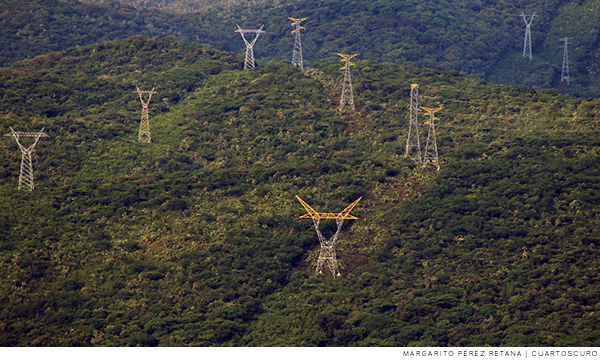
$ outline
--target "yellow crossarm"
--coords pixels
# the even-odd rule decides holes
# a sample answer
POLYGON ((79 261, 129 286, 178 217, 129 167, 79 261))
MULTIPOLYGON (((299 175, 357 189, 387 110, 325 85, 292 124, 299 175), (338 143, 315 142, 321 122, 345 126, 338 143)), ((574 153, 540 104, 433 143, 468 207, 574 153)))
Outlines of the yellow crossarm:
POLYGON ((339 213, 320 213, 315 210, 311 207, 304 201, 298 196, 296 197, 307 211, 308 213, 304 215, 300 216, 300 218, 326 219, 359 219, 354 216, 349 214, 351 210, 355 207, 362 198, 362 197, 357 200, 341 212, 339 213))
POLYGON ((353 54, 351 55, 338 53, 336 54, 343 58, 342 59, 341 61, 344 61, 349 60, 359 55, 357 52, 357 54, 353 54))
POLYGON ((302 216, 302 217, 311 218, 318 218, 318 212, 311 207, 304 201, 298 196, 296 196, 296 197, 306 210, 309 213, 302 216))
POLYGON ((347 68, 347 66, 354 66, 355 64, 349 61, 351 59, 359 55, 360 54, 356 54, 350 55, 338 53, 339 56, 342 57, 341 62, 346 62, 346 65, 343 67, 339 69, 344 70, 348 69, 347 68))
POLYGON ((295 26, 303 21, 307 20, 309 18, 294 18, 288 17, 288 19, 292 21, 292 26, 295 26))
POLYGON ((432 108, 422 107, 423 106, 419 107, 424 110, 426 113, 423 115, 430 115, 432 110, 435 112, 437 112, 443 109, 443 106, 439 106, 436 108, 432 108))
POLYGON ((295 18, 289 17, 287 18, 295 23, 297 22, 301 22, 304 21, 308 19, 308 17, 306 18, 295 18))
POLYGON ((346 219, 350 219, 350 218, 354 219, 358 219, 357 218, 349 214, 352 209, 357 205, 362 198, 361 196, 359 199, 358 199, 341 212, 340 213, 340 218, 346 219))

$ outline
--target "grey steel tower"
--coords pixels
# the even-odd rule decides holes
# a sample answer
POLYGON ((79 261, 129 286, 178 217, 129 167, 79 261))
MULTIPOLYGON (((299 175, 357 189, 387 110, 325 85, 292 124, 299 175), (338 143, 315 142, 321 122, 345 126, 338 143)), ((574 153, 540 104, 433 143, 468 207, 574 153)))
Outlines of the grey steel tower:
POLYGON ((568 38, 566 37, 559 40, 564 42, 563 60, 562 65, 561 78, 561 82, 565 81, 568 86, 570 81, 569 74, 569 68, 568 47, 568 38))
POLYGON ((33 191, 34 189, 34 178, 32 158, 32 153, 40 138, 50 136, 43 132, 44 128, 38 132, 16 132, 10 126, 11 134, 7 134, 4 136, 13 136, 19 147, 22 153, 22 157, 18 187, 18 189, 33 191), (35 138, 34 142, 31 146, 27 147, 21 144, 19 139, 22 137, 31 137, 35 138))
POLYGON ((411 84, 410 99, 410 104, 409 108, 410 112, 409 119, 409 127, 406 144, 405 157, 409 158, 414 161, 420 162, 422 161, 421 156, 420 144, 419 140, 418 123, 417 119, 418 117, 418 84, 411 84))
POLYGON ((342 87, 342 91, 340 99, 340 104, 339 109, 341 110, 347 105, 351 106, 352 110, 355 110, 355 106, 354 102, 352 85, 350 71, 350 66, 354 66, 355 64, 349 61, 355 57, 359 54, 348 55, 344 54, 337 54, 342 57, 342 62, 345 62, 345 66, 340 69, 345 70, 344 79, 342 87))
POLYGON ((436 138, 435 129, 435 120, 437 120, 434 113, 444 108, 440 106, 436 108, 431 108, 421 107, 425 112, 424 116, 429 116, 430 118, 428 122, 429 128, 423 161, 426 163, 431 163, 436 166, 438 171, 440 168, 438 158, 438 154, 436 138))
POLYGON ((535 12, 532 14, 527 14, 521 13, 521 15, 526 25, 526 29, 524 42, 523 53, 523 57, 526 57, 532 60, 532 56, 531 35, 531 24, 533 20, 536 15, 535 12))
POLYGON ((148 108, 152 95, 158 93, 153 90, 147 91, 142 91, 136 85, 137 92, 139 95, 142 106, 142 113, 139 132, 138 141, 142 142, 146 142, 151 143, 151 137, 149 119, 148 108), (143 94, 148 94, 148 99, 145 101, 143 98, 143 94))
POLYGON ((239 32, 246 46, 246 52, 245 59, 244 70, 252 69, 255 68, 255 64, 254 57, 253 48, 260 34, 264 33, 266 32, 261 29, 265 26, 263 25, 258 29, 243 29, 238 25, 236 23, 238 29, 234 32, 239 32), (247 33, 251 33, 255 34, 255 38, 250 42, 246 41, 245 34, 247 33))
POLYGON ((302 19, 288 17, 294 23, 290 24, 296 28, 291 32, 296 34, 295 36, 295 40, 292 59, 292 63, 294 66, 298 66, 302 71, 304 67, 301 41, 300 30, 305 28, 300 25, 301 22, 306 20, 309 18, 300 18, 302 19))

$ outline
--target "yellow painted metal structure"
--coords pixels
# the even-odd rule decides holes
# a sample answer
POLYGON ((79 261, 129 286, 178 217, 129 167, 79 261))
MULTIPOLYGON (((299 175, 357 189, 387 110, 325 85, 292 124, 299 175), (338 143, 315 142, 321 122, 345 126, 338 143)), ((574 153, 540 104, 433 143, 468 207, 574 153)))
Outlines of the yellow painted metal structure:
POLYGON ((348 66, 352 66, 356 65, 348 60, 350 60, 355 57, 359 55, 360 54, 353 54, 351 55, 338 53, 338 55, 342 57, 341 62, 346 62, 346 65, 340 69, 342 70, 346 70, 348 66))
POLYGON ((298 25, 303 21, 307 20, 309 18, 293 18, 289 17, 287 18, 293 22, 291 25, 295 27, 296 27, 293 31, 292 29, 292 33, 296 33, 298 29, 305 29, 305 28, 301 26, 296 26, 298 25))
MULTIPOLYGON (((431 118, 432 110, 434 114, 440 110, 444 109, 442 108, 444 107, 440 106, 436 108, 419 107, 425 111, 424 116, 430 116, 431 118)), ((431 122, 432 121, 428 121, 424 122, 425 125, 429 125, 431 122)), ((434 120, 438 120, 438 118, 434 116, 434 120)))
POLYGON ((300 218, 325 219, 337 219, 341 220, 348 219, 359 219, 351 214, 350 213, 363 197, 359 198, 341 212, 339 213, 320 213, 315 210, 311 207, 297 195, 296 197, 306 210, 307 214, 300 216, 300 218))
POLYGON ((424 116, 430 116, 432 111, 434 112, 434 113, 439 111, 443 109, 443 106, 438 106, 437 108, 433 108, 421 107, 423 106, 419 107, 425 111, 425 112, 424 116))

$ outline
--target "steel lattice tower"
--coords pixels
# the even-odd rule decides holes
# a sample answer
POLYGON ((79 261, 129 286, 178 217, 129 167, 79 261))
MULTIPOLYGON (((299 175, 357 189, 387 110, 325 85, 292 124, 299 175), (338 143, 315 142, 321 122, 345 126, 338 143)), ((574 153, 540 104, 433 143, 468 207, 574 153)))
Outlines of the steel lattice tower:
POLYGON ((569 76, 569 69, 568 48, 568 38, 566 37, 562 39, 559 40, 564 42, 563 61, 562 65, 561 78, 561 82, 565 81, 568 86, 570 81, 569 76))
POLYGON ((255 64, 254 57, 253 48, 260 34, 264 33, 266 32, 262 30, 264 26, 263 24, 259 29, 243 29, 238 25, 236 25, 238 29, 234 32, 239 32, 246 46, 246 52, 245 59, 244 70, 252 69, 255 68, 255 64), (246 41, 245 34, 247 33, 251 33, 255 34, 255 38, 250 42, 246 41))
POLYGON ((419 139, 418 124, 417 120, 419 107, 418 106, 418 84, 411 84, 410 100, 410 104, 409 127, 406 144, 405 157, 412 159, 410 160, 421 162, 421 152, 419 139))
POLYGON ((40 138, 50 136, 43 132, 44 129, 38 132, 16 132, 10 127, 11 133, 4 136, 13 136, 19 147, 22 153, 22 156, 18 189, 22 189, 32 191, 34 190, 34 176, 32 158, 32 153, 40 138), (35 138, 34 143, 29 147, 23 146, 19 139, 22 137, 31 137, 35 138))
POLYGON ((359 54, 348 55, 344 54, 337 54, 342 57, 341 61, 345 63, 344 67, 341 68, 341 70, 345 70, 344 79, 343 83, 339 109, 341 110, 347 105, 351 106, 352 110, 355 110, 352 85, 350 71, 350 66, 354 66, 355 64, 349 61, 355 57, 359 54))
POLYGON ((146 142, 151 143, 151 137, 149 119, 148 108, 152 95, 158 93, 153 90, 147 91, 142 91, 136 85, 137 93, 139 94, 140 100, 142 104, 142 113, 139 132, 138 141, 142 142, 146 142), (144 102, 143 94, 148 94, 148 99, 144 102))
POLYGON ((316 269, 316 273, 321 274, 326 263, 333 276, 340 276, 335 249, 335 245, 345 219, 358 219, 357 217, 350 215, 350 211, 355 207, 362 198, 362 197, 354 202, 340 213, 319 213, 311 207, 298 196, 296 197, 307 211, 307 214, 300 216, 300 218, 311 218, 317 234, 321 247, 316 269), (336 219, 337 230, 330 239, 326 239, 321 232, 319 228, 321 218, 322 219, 336 219))
POLYGON ((523 53, 523 57, 526 57, 532 60, 532 56, 531 35, 531 24, 533 20, 536 15, 535 12, 533 14, 527 15, 523 13, 521 13, 521 15, 526 25, 526 29, 524 42, 523 53), (528 17, 531 19, 527 20, 527 18, 528 17))
MULTIPOLYGON (((435 120, 437 120, 434 113, 444 108, 440 106, 436 108, 431 108, 421 107, 421 109, 425 110, 425 116, 429 116, 431 118, 428 122, 429 128, 423 161, 426 163, 431 163, 436 165, 438 171, 440 168, 438 158, 438 154, 436 138, 435 129, 435 120)), ((425 124, 427 125, 427 121, 425 124)))
POLYGON ((296 34, 295 36, 295 40, 292 59, 292 64, 299 67, 302 71, 304 66, 302 52, 301 38, 300 34, 300 30, 305 28, 300 25, 301 22, 306 20, 309 18, 304 18, 298 19, 289 17, 290 20, 294 23, 290 24, 296 28, 291 32, 296 34))

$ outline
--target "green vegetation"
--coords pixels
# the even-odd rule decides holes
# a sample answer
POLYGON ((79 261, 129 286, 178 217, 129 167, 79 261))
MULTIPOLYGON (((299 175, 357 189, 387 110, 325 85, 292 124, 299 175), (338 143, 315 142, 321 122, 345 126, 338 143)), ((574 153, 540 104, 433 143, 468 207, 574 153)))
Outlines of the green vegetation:
POLYGON ((118 3, 133 6, 137 8, 156 9, 173 13, 190 13, 206 11, 212 9, 218 8, 222 9, 243 4, 246 6, 251 6, 257 3, 267 1, 265 0, 81 0, 85 3, 106 4, 111 4, 118 3))
MULTIPOLYGON (((362 60, 353 68, 357 112, 336 113, 341 75, 338 58, 321 59, 303 74, 284 61, 265 62, 254 71, 241 71, 243 58, 199 45, 136 36, 128 39, 54 52, 0 69, 0 118, 5 130, 45 129, 53 138, 39 142, 35 152, 36 190, 31 193, 16 191, 20 152, 8 136, 0 144, 0 302, 0 346, 61 345, 174 346, 484 346, 599 346, 598 303, 600 231, 598 101, 569 98, 550 91, 492 85, 459 74, 362 60), (444 104, 437 133, 442 170, 438 172, 403 160, 409 87, 412 82, 420 84, 421 106, 444 104), (304 211, 293 195, 299 195, 320 211, 340 211, 359 196, 364 197, 341 233, 338 250, 342 278, 314 275, 314 262, 320 248, 310 221, 298 219, 304 211), (134 85, 158 90, 149 107, 153 143, 136 142, 141 108, 134 85)), ((323 222, 326 236, 336 225, 323 222)))
POLYGON ((293 37, 288 17, 308 17, 303 38, 304 58, 311 64, 339 53, 359 53, 362 59, 393 62, 405 65, 443 70, 455 70, 496 83, 558 89, 567 94, 582 97, 600 96, 599 73, 600 54, 598 50, 600 13, 597 1, 589 0, 575 2, 563 0, 505 1, 460 0, 420 1, 400 1, 384 0, 369 2, 352 0, 218 1, 208 9, 203 1, 171 1, 165 6, 162 0, 141 1, 127 0, 88 0, 99 4, 80 3, 76 1, 43 0, 32 2, 9 0, 0 4, 0 30, 3 35, 0 45, 1 65, 8 66, 14 61, 76 46, 81 46, 141 34, 149 36, 171 36, 183 41, 203 43, 224 51, 242 53, 245 46, 235 31, 235 25, 252 28, 265 24, 266 33, 256 45, 255 54, 259 61, 291 60, 293 37), (533 62, 522 57, 524 25, 520 12, 538 14, 532 25, 533 62), (567 87, 560 83, 562 52, 559 39, 566 37, 570 39, 571 85, 567 87), (184 14, 161 12, 156 7, 184 14))

